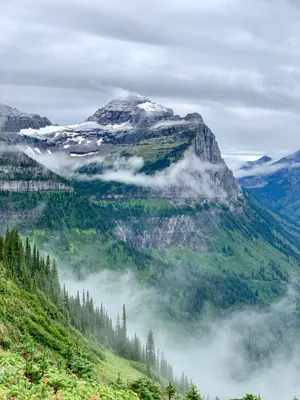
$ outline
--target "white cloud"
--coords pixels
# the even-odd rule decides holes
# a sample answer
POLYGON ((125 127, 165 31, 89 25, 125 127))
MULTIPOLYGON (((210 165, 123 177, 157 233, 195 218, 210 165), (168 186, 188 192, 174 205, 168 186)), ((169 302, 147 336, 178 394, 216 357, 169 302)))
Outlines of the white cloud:
POLYGON ((237 178, 241 178, 249 176, 263 176, 270 175, 277 172, 278 171, 286 168, 289 169, 300 168, 300 163, 286 164, 282 163, 278 164, 272 164, 272 162, 259 166, 257 166, 253 168, 249 171, 250 170, 239 170, 234 173, 235 177, 237 178))
POLYGON ((217 177, 214 177, 215 173, 223 169, 224 165, 213 164, 206 162, 202 162, 192 151, 188 151, 185 155, 183 159, 163 170, 155 172, 153 176, 137 172, 141 167, 143 163, 141 158, 133 157, 128 160, 120 158, 115 161, 114 168, 107 170, 101 174, 91 175, 86 175, 82 174, 75 176, 78 180, 100 180, 110 182, 118 182, 148 188, 157 189, 161 191, 172 189, 179 189, 181 197, 189 197, 202 196, 209 199, 217 199, 225 201, 227 198, 227 194, 220 184, 217 177))

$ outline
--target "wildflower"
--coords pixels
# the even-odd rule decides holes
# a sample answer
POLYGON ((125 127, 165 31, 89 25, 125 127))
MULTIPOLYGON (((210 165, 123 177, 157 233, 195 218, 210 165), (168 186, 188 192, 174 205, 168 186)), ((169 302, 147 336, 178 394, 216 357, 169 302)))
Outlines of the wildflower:
POLYGON ((43 380, 44 383, 47 383, 48 381, 49 380, 45 377, 43 380))

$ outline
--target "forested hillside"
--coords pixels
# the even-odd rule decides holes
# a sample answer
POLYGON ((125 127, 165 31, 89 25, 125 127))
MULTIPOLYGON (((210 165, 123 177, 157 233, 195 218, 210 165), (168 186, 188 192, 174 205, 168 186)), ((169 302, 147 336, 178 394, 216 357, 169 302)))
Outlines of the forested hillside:
MULTIPOLYGON (((70 400, 83 399, 132 400, 136 399, 149 400, 175 399, 198 400, 204 399, 184 374, 179 378, 175 377, 172 368, 162 355, 159 359, 155 348, 153 331, 149 332, 145 347, 136 335, 130 340, 127 335, 126 309, 123 305, 122 316, 117 318, 115 327, 103 307, 95 307, 88 291, 74 297, 69 296, 65 289, 60 287, 56 263, 48 257, 42 259, 35 245, 31 246, 27 238, 24 246, 17 229, 13 229, 0 238, 0 354, 1 371, 0 380, 0 395, 2 399, 26 400, 31 398, 42 399, 63 399, 70 400)), ((248 395, 243 400, 258 400, 259 397, 248 395)))
MULTIPOLYGON (((145 347, 136 335, 130 340, 127 334, 126 309, 124 304, 121 319, 117 318, 115 327, 103 307, 97 308, 87 292, 75 297, 69 296, 65 289, 60 287, 56 263, 49 258, 43 259, 34 245, 32 249, 27 239, 24 248, 18 231, 15 229, 6 233, 5 238, 0 237, 1 273, 0 279, 1 287, 1 358, 3 365, 15 361, 16 367, 24 369, 22 377, 14 380, 12 385, 8 385, 12 381, 5 375, 17 372, 10 366, 4 369, 2 389, 7 385, 7 394, 18 399, 27 398, 36 391, 43 390, 43 396, 51 395, 51 391, 58 395, 63 389, 73 396, 64 398, 75 398, 74 388, 86 387, 90 382, 92 387, 85 394, 96 394, 97 388, 93 382, 101 377, 103 381, 115 380, 115 385, 122 387, 122 378, 131 379, 146 376, 163 385, 169 381, 177 384, 182 391, 188 390, 190 385, 185 375, 181 381, 174 376, 172 367, 162 355, 158 360, 156 352, 153 332, 150 330, 145 347), (62 380, 69 375, 72 379, 70 387, 64 385, 62 380), (26 388, 28 397, 22 395, 21 390, 26 388)), ((124 391, 124 398, 130 399, 130 392, 124 391)), ((139 381, 134 383, 138 387, 145 381, 139 381)), ((121 393, 114 398, 123 398, 121 393)))

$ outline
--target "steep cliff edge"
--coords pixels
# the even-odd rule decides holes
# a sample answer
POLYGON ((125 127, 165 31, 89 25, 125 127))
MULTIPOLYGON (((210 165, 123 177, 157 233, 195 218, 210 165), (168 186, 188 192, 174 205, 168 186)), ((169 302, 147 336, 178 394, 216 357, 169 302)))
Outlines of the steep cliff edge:
POLYGON ((50 171, 21 151, 11 151, 7 150, 7 151, 0 152, 0 191, 15 192, 31 192, 60 190, 67 191, 72 190, 72 187, 68 184, 66 180, 50 171))
POLYGON ((10 107, 0 103, 0 132, 20 132, 20 130, 30 128, 35 129, 39 129, 47 126, 51 124, 50 120, 35 113, 23 113, 16 109, 10 107))
POLYGON ((175 246, 206 250, 210 247, 210 241, 219 229, 225 210, 231 207, 235 213, 240 214, 245 204, 240 187, 222 158, 215 136, 205 124, 201 116, 196 113, 181 117, 174 115, 173 111, 140 96, 114 100, 98 110, 86 121, 98 124, 101 129, 98 133, 101 137, 102 156, 104 160, 90 161, 79 169, 74 184, 76 189, 89 196, 96 202, 107 209, 111 207, 116 210, 115 219, 111 213, 117 237, 135 248, 164 248, 175 246), (142 210, 137 223, 137 213, 142 210), (129 207, 133 199, 136 203, 129 207))

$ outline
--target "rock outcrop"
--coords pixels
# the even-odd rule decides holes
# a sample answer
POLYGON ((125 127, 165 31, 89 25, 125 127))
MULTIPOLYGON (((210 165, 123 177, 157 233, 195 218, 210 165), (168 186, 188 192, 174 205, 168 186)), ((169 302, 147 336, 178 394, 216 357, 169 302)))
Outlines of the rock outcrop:
POLYGON ((30 128, 39 130, 38 129, 51 125, 51 123, 49 119, 45 117, 41 117, 40 115, 33 113, 23 113, 16 109, 2 104, 0 104, 0 132, 19 132, 23 129, 27 129, 30 128))
POLYGON ((69 191, 73 189, 66 180, 48 170, 27 155, 19 151, 9 152, 11 151, 0 152, 0 191, 13 192, 28 192, 51 191, 69 191))
POLYGON ((8 181, 0 180, 0 191, 15 192, 28 192, 51 191, 66 191, 70 190, 70 186, 59 182, 51 181, 22 180, 18 180, 8 181))

